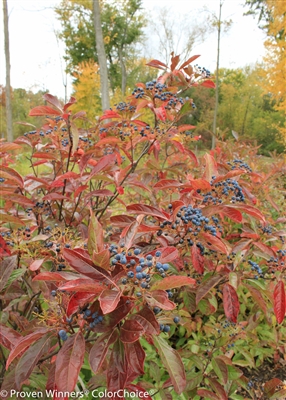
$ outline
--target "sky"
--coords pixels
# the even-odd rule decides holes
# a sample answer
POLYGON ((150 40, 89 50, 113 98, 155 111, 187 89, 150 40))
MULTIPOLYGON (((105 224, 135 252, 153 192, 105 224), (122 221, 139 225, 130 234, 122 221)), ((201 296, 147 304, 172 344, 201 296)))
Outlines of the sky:
MULTIPOLYGON (((65 93, 64 84, 67 78, 64 71, 65 65, 63 58, 64 52, 64 45, 57 40, 55 32, 60 29, 60 23, 56 20, 53 7, 60 4, 60 0, 8 0, 11 68, 11 84, 13 88, 22 88, 35 91, 48 89, 50 93, 63 98, 65 93)), ((243 6, 244 0, 224 0, 222 11, 222 20, 232 19, 233 23, 229 31, 221 35, 221 45, 220 66, 227 68, 238 68, 247 65, 254 65, 257 61, 261 61, 264 54, 264 46, 265 34, 258 28, 256 20, 250 16, 242 16, 246 10, 243 6)), ((181 19, 190 19, 190 24, 203 18, 204 15, 218 14, 219 8, 219 0, 143 0, 146 16, 156 20, 156 14, 160 8, 165 7, 176 20, 179 27, 181 19)), ((199 64, 212 71, 216 70, 217 34, 214 32, 207 35, 204 43, 195 45, 191 55, 200 54, 199 64)), ((158 42, 152 28, 148 28, 145 33, 146 35, 145 56, 158 59, 158 42)), ((0 84, 5 84, 4 32, 0 28, 0 84)), ((68 95, 72 94, 71 79, 68 77, 68 95)), ((3 11, 1 7, 0 14, 1 25, 3 28, 3 11)))

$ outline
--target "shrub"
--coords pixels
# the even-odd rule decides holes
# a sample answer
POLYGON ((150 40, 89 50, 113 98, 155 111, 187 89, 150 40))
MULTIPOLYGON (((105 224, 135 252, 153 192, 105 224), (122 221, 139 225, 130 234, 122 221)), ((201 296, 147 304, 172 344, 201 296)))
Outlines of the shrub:
MULTIPOLYGON (((1 171, 1 309, 2 397, 17 397, 16 391, 51 390, 55 399, 69 397, 60 393, 78 391, 77 397, 101 398, 99 391, 108 390, 114 398, 128 398, 128 391, 135 398, 183 398, 238 399, 237 390, 242 386, 252 398, 252 390, 240 367, 257 367, 267 358, 283 359, 285 352, 285 231, 281 228, 286 219, 281 214, 283 201, 282 160, 265 166, 256 155, 256 150, 239 143, 219 143, 215 150, 198 157, 190 149, 192 142, 199 140, 190 133, 194 126, 179 123, 195 106, 192 99, 184 99, 179 95, 192 86, 214 87, 207 70, 191 67, 196 55, 179 66, 179 57, 173 55, 170 68, 155 59, 148 64, 165 72, 155 81, 137 84, 128 103, 121 103, 104 113, 96 124, 87 129, 77 128, 77 120, 84 118, 84 112, 72 114, 69 110, 75 99, 64 105, 48 93, 43 98, 51 105, 35 107, 29 115, 47 117, 43 128, 27 133, 13 143, 1 143, 2 166, 1 171), (24 177, 19 173, 21 165, 14 164, 10 153, 22 147, 31 165, 31 174, 24 177), (151 126, 139 117, 143 109, 152 110, 154 122, 151 126)), ((269 390, 271 397, 280 383, 276 380, 269 390)))

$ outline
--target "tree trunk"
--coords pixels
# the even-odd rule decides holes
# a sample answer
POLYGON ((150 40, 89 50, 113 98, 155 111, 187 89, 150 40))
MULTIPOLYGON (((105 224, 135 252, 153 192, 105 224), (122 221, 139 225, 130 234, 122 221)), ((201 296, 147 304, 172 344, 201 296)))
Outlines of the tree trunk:
POLYGON ((220 0, 219 16, 218 23, 218 37, 217 52, 216 73, 216 79, 215 100, 215 106, 213 124, 212 148, 213 149, 214 149, 216 145, 216 141, 217 117, 218 110, 219 92, 219 75, 218 77, 219 71, 219 66, 220 46, 221 26, 222 23, 221 18, 222 0, 220 0))
POLYGON ((6 109, 7 131, 7 141, 12 142, 13 140, 13 136, 12 113, 11 93, 10 72, 10 60, 9 41, 8 18, 8 13, 7 0, 3 0, 3 9, 4 31, 5 50, 6 68, 6 89, 5 87, 6 95, 6 109))
POLYGON ((120 62, 121 68, 121 75, 122 73, 121 81, 121 85, 122 95, 124 96, 126 92, 127 76, 126 69, 124 61, 122 52, 122 48, 120 46, 118 49, 118 54, 120 62))
POLYGON ((107 62, 104 45, 102 30, 101 24, 100 11, 99 0, 93 0, 93 16, 94 26, 96 38, 96 48, 98 57, 100 78, 101 94, 101 99, 102 107, 103 111, 110 108, 110 106, 108 76, 107 62))

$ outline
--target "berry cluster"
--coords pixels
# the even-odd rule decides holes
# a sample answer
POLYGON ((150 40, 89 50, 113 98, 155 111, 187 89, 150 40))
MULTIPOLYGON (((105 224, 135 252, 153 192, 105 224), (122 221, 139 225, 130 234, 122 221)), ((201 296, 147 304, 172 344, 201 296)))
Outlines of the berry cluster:
MULTIPOLYGON (((201 193, 203 197, 203 204, 209 205, 211 204, 215 205, 223 203, 223 199, 226 199, 230 197, 230 202, 232 203, 241 202, 245 202, 245 197, 243 193, 242 189, 236 180, 230 178, 223 181, 218 182, 214 182, 215 178, 214 176, 213 179, 210 183, 212 187, 212 190, 206 193, 201 193)), ((198 194, 202 191, 198 190, 198 194)))
POLYGON ((201 76, 201 78, 210 78, 211 76, 211 74, 209 70, 208 70, 204 67, 202 67, 197 64, 195 64, 194 67, 195 72, 201 76))
POLYGON ((250 260, 248 262, 251 266, 251 270, 254 271, 256 271, 259 275, 260 276, 256 275, 255 276, 254 278, 257 279, 260 277, 258 276, 263 277, 263 273, 261 269, 258 264, 250 260))
MULTIPOLYGON (((221 229, 221 226, 219 225, 219 221, 216 217, 212 217, 213 224, 210 224, 210 219, 202 215, 202 210, 198 208, 194 208, 190 205, 188 206, 183 206, 178 212, 173 222, 167 221, 162 222, 159 226, 160 228, 157 233, 157 237, 163 235, 168 236, 170 230, 170 232, 173 237, 178 238, 178 244, 184 244, 186 241, 190 247, 196 242, 200 232, 203 231, 210 233, 213 236, 217 236, 217 229, 221 229)), ((200 249, 203 254, 204 248, 198 241, 197 245, 200 249)), ((169 209, 172 209, 172 204, 169 204, 169 209)))
POLYGON ((270 268, 272 268, 272 272, 274 273, 277 269, 282 271, 286 269, 285 260, 286 254, 286 250, 284 250, 280 249, 282 250, 277 250, 277 257, 270 257, 270 258, 267 262, 267 263, 270 268))
POLYGON ((252 170, 247 163, 246 163, 242 160, 238 159, 234 159, 233 162, 227 162, 228 165, 231 166, 231 170, 237 169, 241 169, 246 171, 247 172, 251 173, 252 171, 252 170))
POLYGON ((136 108, 136 107, 132 105, 129 103, 124 102, 120 102, 120 103, 116 105, 116 110, 120 112, 134 112, 136 108))
POLYGON ((99 315, 98 311, 97 311, 93 313, 92 312, 90 309, 85 309, 83 312, 84 316, 83 317, 84 319, 88 319, 90 321, 89 324, 89 328, 92 329, 98 324, 102 323, 102 322, 104 318, 102 315, 99 315))

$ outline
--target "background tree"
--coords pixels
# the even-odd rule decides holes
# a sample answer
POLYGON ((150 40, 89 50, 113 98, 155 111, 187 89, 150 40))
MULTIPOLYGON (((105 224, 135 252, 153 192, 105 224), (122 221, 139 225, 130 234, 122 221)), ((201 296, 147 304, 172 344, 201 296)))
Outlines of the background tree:
POLYGON ((3 0, 3 12, 4 34, 5 50, 6 72, 6 123, 7 141, 13 141, 13 135, 12 114, 12 108, 11 104, 12 96, 10 78, 10 57, 9 40, 8 17, 8 13, 7 0, 3 0))
POLYGON ((97 55, 99 66, 100 81, 102 110, 106 110, 110 108, 109 91, 108 74, 106 54, 105 52, 103 36, 101 24, 100 8, 98 0, 93 0, 93 16, 94 28, 96 44, 97 55))
MULTIPOLYGON (((127 77, 130 71, 128 64, 129 55, 136 53, 136 46, 143 37, 143 28, 146 23, 143 13, 139 13, 142 8, 142 0, 121 0, 116 2, 112 1, 104 2, 101 9, 101 23, 107 59, 109 76, 110 87, 114 91, 116 87, 121 87, 124 94, 127 83, 127 77)), ((55 9, 57 16, 61 23, 62 27, 59 37, 64 41, 67 51, 66 59, 68 72, 72 73, 78 64, 83 61, 87 61, 91 59, 98 62, 98 58, 96 50, 95 37, 92 15, 93 3, 91 0, 84 1, 80 0, 63 0, 59 7, 55 9)))

